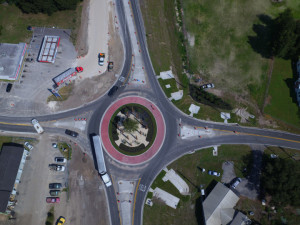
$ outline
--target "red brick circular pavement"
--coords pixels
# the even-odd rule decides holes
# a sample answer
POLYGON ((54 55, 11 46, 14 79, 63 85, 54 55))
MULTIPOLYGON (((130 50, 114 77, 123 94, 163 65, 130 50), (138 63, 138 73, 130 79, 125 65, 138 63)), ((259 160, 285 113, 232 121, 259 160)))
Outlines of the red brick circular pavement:
POLYGON ((160 149, 163 143, 165 135, 165 125, 163 117, 159 109, 153 103, 146 99, 141 97, 135 97, 131 96, 129 97, 125 97, 113 103, 106 111, 104 116, 101 121, 100 133, 102 140, 104 148, 109 155, 118 161, 125 164, 140 164, 145 162, 151 159, 160 149), (154 116, 156 121, 157 129, 157 133, 154 142, 150 148, 144 153, 140 155, 136 156, 128 156, 121 153, 115 149, 110 140, 108 130, 109 132, 109 123, 112 116, 118 108, 122 107, 120 106, 130 103, 136 103, 142 105, 148 109, 154 116))

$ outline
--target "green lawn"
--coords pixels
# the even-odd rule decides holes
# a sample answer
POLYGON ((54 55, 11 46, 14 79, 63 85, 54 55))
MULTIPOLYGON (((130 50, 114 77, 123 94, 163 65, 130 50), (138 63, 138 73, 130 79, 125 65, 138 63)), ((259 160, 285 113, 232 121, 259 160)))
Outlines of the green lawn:
POLYGON ((2 145, 6 143, 11 143, 24 144, 27 140, 32 146, 35 142, 35 139, 30 138, 18 137, 1 136, 0 137, 0 150, 1 152, 2 145))
POLYGON ((206 189, 213 180, 220 181, 221 177, 215 177, 211 176, 206 173, 203 173, 198 169, 203 167, 207 170, 211 169, 222 173, 222 163, 228 160, 235 162, 235 171, 238 177, 243 177, 241 170, 246 166, 243 159, 248 157, 251 150, 249 146, 241 145, 225 145, 219 147, 219 153, 218 157, 212 156, 212 148, 199 150, 193 154, 183 156, 168 166, 168 169, 173 169, 184 178, 189 186, 191 194, 190 196, 182 196, 174 186, 169 182, 163 182, 162 179, 165 173, 164 171, 160 173, 151 186, 153 188, 158 187, 180 198, 179 207, 175 210, 154 199, 154 205, 151 207, 145 205, 144 212, 144 224, 147 225, 157 224, 166 225, 170 224, 177 225, 187 224, 192 225, 197 225, 199 219, 194 214, 200 214, 199 207, 197 201, 200 196, 198 189, 202 183, 206 189))
POLYGON ((276 59, 275 60, 272 77, 269 89, 270 102, 265 108, 265 113, 270 115, 270 116, 289 124, 290 125, 300 127, 300 121, 299 108, 295 100, 296 96, 295 95, 294 85, 295 79, 293 78, 293 74, 290 60, 276 59))
MULTIPOLYGON (((300 19, 300 3, 296 0, 287 0, 282 3, 273 3, 267 0, 254 2, 250 0, 241 1, 237 0, 219 1, 217 5, 216 2, 207 0, 181 0, 184 13, 184 21, 188 34, 194 38, 194 45, 187 44, 190 63, 190 69, 194 74, 198 75, 206 81, 215 83, 215 89, 221 93, 220 97, 234 106, 247 107, 252 114, 256 114, 258 108, 262 109, 267 85, 267 76, 269 60, 259 53, 266 51, 266 45, 260 44, 258 49, 254 50, 251 42, 251 38, 256 38, 257 34, 254 30, 254 26, 264 33, 264 38, 270 38, 270 33, 266 26, 264 20, 259 18, 258 15, 265 15, 271 19, 274 18, 288 7, 292 8, 294 17, 300 19), (240 97, 243 101, 236 101, 235 96, 240 97), (251 101, 254 104, 246 104, 251 101)), ((182 72, 181 55, 179 45, 179 36, 175 25, 176 21, 174 13, 175 9, 175 1, 171 0, 141 0, 141 7, 144 19, 146 30, 147 41, 152 62, 157 75, 160 71, 169 70, 170 66, 181 82, 185 84, 187 78, 182 72)), ((222 121, 220 118, 220 112, 211 107, 200 104, 201 108, 197 118, 218 121, 222 121)), ((184 88, 184 99, 173 103, 184 112, 188 114, 188 104, 193 103, 187 96, 187 88, 184 88)), ((168 97, 171 91, 164 87, 165 83, 159 81, 168 97)), ((234 118, 229 122, 236 122, 238 118, 234 118)), ((258 121, 254 121, 250 125, 256 125, 258 121)))
POLYGON ((26 30, 27 26, 43 26, 50 27, 65 28, 72 29, 72 40, 75 44, 76 35, 80 25, 82 7, 79 3, 75 11, 68 10, 54 13, 50 16, 41 13, 37 14, 23 14, 20 9, 13 5, 7 5, 0 4, 0 24, 3 28, 0 37, 0 42, 10 43, 29 42, 30 37, 32 36, 32 32, 26 30))

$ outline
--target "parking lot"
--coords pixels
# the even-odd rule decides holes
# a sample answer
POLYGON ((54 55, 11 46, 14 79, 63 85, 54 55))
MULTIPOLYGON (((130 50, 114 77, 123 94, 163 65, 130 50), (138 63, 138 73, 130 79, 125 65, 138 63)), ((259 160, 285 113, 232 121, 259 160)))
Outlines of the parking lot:
POLYGON ((53 157, 62 156, 58 149, 52 147, 52 143, 58 141, 69 141, 60 139, 57 137, 47 137, 43 135, 32 151, 25 165, 20 184, 18 189, 17 202, 15 209, 15 214, 16 220, 10 220, 6 224, 45 224, 47 213, 52 206, 56 207, 54 211, 55 221, 60 216, 66 217, 66 224, 108 224, 108 214, 103 184, 97 172, 94 168, 93 160, 83 154, 78 146, 71 143, 73 150, 72 159, 65 163, 66 169, 64 172, 60 171, 53 171, 49 169, 48 165, 55 162, 53 157), (63 192, 59 195, 60 199, 60 203, 46 203, 46 197, 50 197, 49 190, 49 183, 63 183, 63 189, 68 182, 69 190, 63 192))
POLYGON ((51 94, 48 89, 52 89, 53 83, 52 79, 69 68, 75 66, 75 62, 77 54, 73 45, 70 39, 70 30, 57 29, 53 28, 35 28, 33 31, 33 35, 30 43, 28 46, 28 53, 24 65, 22 74, 19 81, 13 82, 13 86, 10 92, 8 94, 6 91, 7 82, 0 82, 0 99, 1 115, 24 115, 25 112, 27 115, 42 114, 48 114, 52 111, 47 105, 47 97, 51 94), (44 35, 51 35, 60 36, 61 40, 58 49, 55 62, 54 64, 48 63, 37 62, 39 52, 44 35))

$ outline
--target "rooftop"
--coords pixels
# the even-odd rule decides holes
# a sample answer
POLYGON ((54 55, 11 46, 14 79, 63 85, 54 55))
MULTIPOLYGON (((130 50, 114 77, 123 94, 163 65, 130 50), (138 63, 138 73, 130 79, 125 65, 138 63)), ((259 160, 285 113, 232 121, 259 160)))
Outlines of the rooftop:
POLYGON ((21 159, 23 154, 24 148, 22 145, 16 144, 12 144, 8 145, 3 145, 0 154, 0 212, 5 212, 10 195, 13 188, 18 171, 20 164, 21 159))

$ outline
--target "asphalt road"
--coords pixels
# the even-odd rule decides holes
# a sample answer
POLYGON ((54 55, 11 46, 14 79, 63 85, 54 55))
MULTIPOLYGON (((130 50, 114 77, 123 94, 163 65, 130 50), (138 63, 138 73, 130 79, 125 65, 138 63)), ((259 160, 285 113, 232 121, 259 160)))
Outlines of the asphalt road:
MULTIPOLYGON (((145 31, 140 10, 136 0, 131 0, 132 9, 135 21, 137 34, 139 40, 146 73, 149 81, 150 88, 146 90, 142 85, 140 88, 123 87, 119 80, 116 84, 120 89, 111 97, 105 95, 95 101, 78 108, 55 114, 49 115, 35 116, 40 121, 50 121, 78 115, 88 111, 94 112, 88 123, 88 128, 87 137, 80 137, 89 140, 89 135, 93 133, 99 134, 99 129, 101 118, 111 102, 121 97, 129 95, 137 95, 142 96, 154 102, 160 108, 165 120, 166 130, 165 141, 160 151, 146 166, 139 170, 130 170, 126 171, 128 177, 131 173, 136 176, 137 172, 141 178, 140 185, 145 185, 147 189, 145 192, 139 190, 136 197, 134 217, 134 224, 142 224, 142 219, 143 207, 147 191, 152 182, 160 171, 167 165, 181 156, 194 150, 220 144, 258 144, 279 146, 300 149, 300 136, 290 133, 265 129, 260 129, 202 121, 190 117, 185 115, 174 106, 168 99, 163 92, 157 81, 155 73, 149 56, 146 42, 145 31), (217 136, 203 139, 183 140, 178 137, 178 123, 180 118, 182 124, 202 127, 206 127, 227 132, 227 135, 217 136)), ((125 20, 123 1, 116 0, 116 6, 122 32, 123 42, 125 50, 125 60, 121 76, 126 78, 130 71, 132 53, 130 39, 128 35, 128 29, 125 20)), ((10 117, 0 116, 0 130, 6 131, 23 132, 34 132, 33 127, 29 125, 32 117, 10 117), (10 125, 10 123, 17 124, 27 124, 25 125, 10 125)), ((107 193, 112 225, 120 224, 119 214, 114 187, 107 188, 107 193)), ((124 174, 121 168, 107 162, 109 172, 124 174)), ((45 127, 45 133, 64 133, 64 129, 45 127)))

